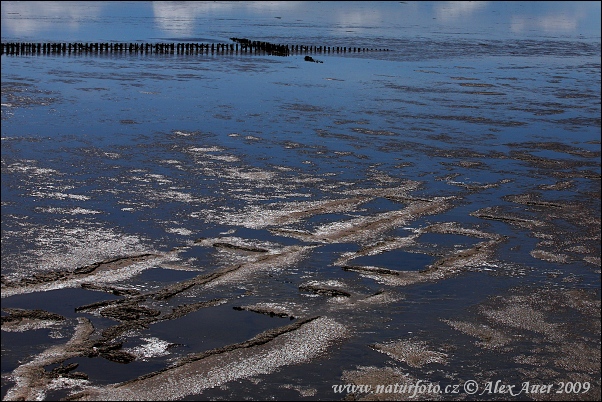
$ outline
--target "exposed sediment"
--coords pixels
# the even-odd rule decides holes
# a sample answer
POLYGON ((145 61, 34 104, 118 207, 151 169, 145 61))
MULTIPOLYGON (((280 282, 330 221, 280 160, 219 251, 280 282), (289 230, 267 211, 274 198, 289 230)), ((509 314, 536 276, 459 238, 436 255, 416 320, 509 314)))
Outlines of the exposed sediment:
MULTIPOLYGON (((63 380, 63 393, 76 393, 71 399, 162 399, 195 397, 213 387, 242 379, 258 379, 287 365, 308 362, 326 353, 331 345, 349 335, 347 327, 339 324, 338 317, 363 317, 377 312, 375 320, 391 320, 391 314, 380 314, 391 306, 398 312, 410 285, 447 280, 470 270, 492 275, 505 269, 497 250, 511 239, 490 230, 507 223, 511 229, 526 230, 539 242, 527 255, 551 264, 568 264, 582 260, 599 267, 595 254, 598 218, 578 202, 543 197, 536 192, 503 196, 504 205, 494 205, 470 212, 472 224, 450 221, 446 213, 464 202, 460 196, 501 186, 506 179, 483 185, 460 185, 462 194, 443 197, 413 196, 422 183, 392 179, 381 171, 372 174, 390 187, 352 188, 341 185, 327 200, 254 204, 239 212, 218 212, 212 218, 225 226, 222 236, 192 239, 166 253, 145 253, 108 259, 72 270, 64 270, 15 281, 3 280, 3 289, 18 294, 64 287, 78 287, 119 296, 77 307, 76 314, 89 314, 118 322, 95 331, 74 351, 46 361, 41 370, 13 372, 16 384, 6 398, 21 398, 26 383, 39 398, 63 380), (173 364, 130 381, 106 385, 87 378, 68 360, 74 357, 99 358, 126 365, 151 354, 126 344, 153 335, 154 324, 183 318, 199 310, 228 304, 241 315, 255 313, 273 317, 272 323, 291 320, 292 325, 265 332, 250 340, 209 350, 195 349, 194 353, 169 352, 173 364), (185 258, 188 252, 190 271, 201 271, 197 276, 157 286, 135 288, 114 278, 127 280, 148 267, 171 269, 167 263, 185 258), (375 256, 403 249, 399 267, 405 267, 403 258, 423 257, 432 262, 412 271, 355 263, 359 257, 375 256), (442 246, 422 239, 428 235, 450 235, 451 241, 442 246), (288 237, 286 246, 275 241, 259 240, 266 233, 288 237), (324 272, 314 273, 315 266, 303 264, 328 253, 329 261, 317 260, 324 272), (584 229, 575 234, 556 223, 560 220, 584 229), (258 238, 235 237, 238 229, 246 234, 258 232, 258 238), (319 313, 338 318, 303 319, 319 313), (282 301, 282 288, 291 293, 282 301), (297 351, 299 347, 310 351, 306 356, 297 351), (264 292, 274 286, 280 293, 264 292), (346 279, 324 279, 338 275, 346 279)), ((587 336, 570 348, 567 328, 549 317, 551 312, 532 300, 518 297, 479 310, 478 320, 446 314, 440 320, 450 328, 475 341, 473 346, 485 352, 507 355, 531 376, 539 375, 534 368, 552 364, 557 373, 564 369, 582 375, 599 361, 587 336), (535 338, 532 355, 515 353, 519 339, 535 338), (581 352, 588 354, 588 358, 576 358, 581 352)), ((452 379, 455 375, 448 367, 455 366, 454 348, 414 337, 374 340, 364 345, 369 352, 387 360, 388 368, 359 368, 345 373, 345 379, 380 379, 380 383, 405 382, 431 377, 434 364, 452 379), (407 376, 399 377, 401 366, 407 376)), ((24 318, 18 323, 19 312, 9 312, 3 319, 3 330, 13 325, 20 330, 61 327, 62 332, 71 321, 24 318), (38 321, 38 327, 25 324, 27 320, 38 321)), ((588 299, 577 297, 558 308, 590 311, 597 309, 588 299)), ((356 399, 393 398, 392 394, 355 394, 347 397, 356 399)), ((476 169, 483 168, 479 163, 459 162, 448 166, 476 169)), ((441 184, 458 187, 453 172, 441 184)), ((169 342, 152 337, 164 354, 169 342)), ((547 275, 552 279, 564 275, 554 270, 547 275)), ((376 324, 369 320, 364 325, 371 332, 376 324)), ((364 134, 390 136, 366 130, 364 134)), ((566 277, 566 281, 579 279, 575 275, 566 277)))
POLYGON ((600 379, 598 375, 600 366, 600 305, 599 292, 573 289, 541 288, 521 287, 512 290, 509 295, 495 296, 477 306, 474 317, 467 320, 442 320, 453 328, 476 339, 475 345, 482 349, 495 351, 497 358, 513 362, 517 373, 526 378, 536 378, 543 383, 556 383, 560 381, 575 381, 588 382, 591 388, 588 393, 576 395, 579 400, 591 400, 598 399, 600 394, 600 379))
POLYGON ((117 287, 111 286, 101 285, 90 283, 82 283, 80 286, 85 289, 89 290, 100 291, 113 294, 119 296, 124 296, 126 295, 131 296, 140 294, 140 291, 136 289, 117 287))
POLYGON ((401 227, 405 225, 409 222, 422 216, 438 214, 443 212, 451 207, 450 199, 445 197, 436 197, 431 200, 411 200, 407 206, 400 210, 385 212, 370 216, 363 216, 347 220, 330 223, 319 226, 312 232, 307 232, 295 230, 281 229, 274 229, 273 232, 282 235, 297 238, 307 242, 334 243, 360 242, 374 239, 380 234, 397 227, 401 227))
POLYGON ((419 381, 424 385, 426 390, 433 389, 427 386, 434 385, 408 374, 406 370, 396 367, 359 366, 354 370, 347 370, 343 372, 341 379, 344 383, 341 390, 338 394, 346 400, 373 401, 426 400, 440 400, 444 398, 438 393, 433 391, 414 394, 411 387, 420 384, 419 381), (397 388, 393 387, 397 384, 397 388))
POLYGON ((509 223, 517 225, 524 227, 531 228, 538 226, 544 226, 544 223, 534 219, 525 218, 525 217, 514 216, 510 214, 505 214, 497 212, 495 207, 488 207, 470 214, 482 219, 495 220, 509 223))
POLYGON ((283 318, 287 317, 292 319, 303 314, 299 309, 297 305, 293 304, 289 304, 270 302, 261 302, 250 305, 240 306, 235 306, 233 307, 235 310, 255 312, 256 313, 268 315, 272 317, 279 317, 283 318))
POLYGON ((71 400, 174 400, 188 396, 201 394, 204 390, 218 386, 230 381, 270 373, 282 366, 306 362, 317 357, 328 350, 334 343, 348 337, 349 329, 328 317, 313 317, 297 321, 290 325, 267 331, 245 342, 185 357, 173 366, 128 382, 102 387, 91 387, 82 393, 71 396, 71 400))
POLYGON ((329 283, 322 283, 314 281, 306 283, 299 285, 299 290, 306 292, 311 292, 316 294, 321 295, 332 297, 350 297, 351 293, 343 289, 337 288, 337 286, 329 283))
POLYGON ((264 253, 268 252, 268 250, 263 248, 253 247, 251 247, 236 245, 230 243, 220 242, 215 242, 214 244, 213 242, 213 247, 224 248, 249 252, 258 253, 264 253))
POLYGON ((279 227, 283 225, 294 223, 302 219, 321 214, 347 212, 375 198, 369 195, 358 195, 352 197, 319 201, 310 201, 287 203, 278 203, 270 204, 264 207, 256 207, 251 210, 241 214, 233 214, 224 218, 228 222, 241 225, 245 227, 257 229, 274 226, 279 227))
POLYGON ((44 399, 48 388, 55 376, 47 374, 44 367, 55 363, 60 363, 70 358, 85 355, 92 346, 90 339, 94 329, 90 321, 84 318, 80 318, 74 334, 66 344, 50 347, 40 354, 36 356, 30 361, 21 365, 12 372, 11 377, 15 382, 15 385, 8 390, 5 396, 4 400, 37 400, 44 399))
POLYGON ((66 320, 64 316, 54 313, 39 309, 30 310, 15 308, 4 308, 1 310, 9 315, 1 316, 1 325, 2 331, 13 332, 22 332, 28 330, 49 327, 60 323, 66 320))
POLYGON ((442 390, 448 384, 462 384, 467 380, 457 373, 457 367, 465 364, 474 365, 479 368, 474 371, 474 381, 484 384, 499 376, 502 370, 506 376, 529 379, 530 383, 556 384, 577 381, 588 389, 571 395, 529 393, 533 400, 598 400, 600 395, 600 379, 598 375, 600 363, 600 305, 599 292, 591 290, 562 290, 554 287, 546 288, 534 288, 527 286, 509 290, 510 294, 495 296, 469 310, 473 316, 465 317, 466 312, 458 312, 457 316, 464 316, 464 320, 441 320, 452 328, 475 339, 476 353, 474 357, 458 356, 458 352, 465 347, 463 338, 457 338, 450 334, 445 344, 433 345, 422 337, 414 337, 373 344, 371 348, 385 354, 392 359, 379 366, 359 366, 354 370, 346 370, 341 377, 342 384, 337 386, 337 394, 346 400, 449 400, 449 395, 430 391, 428 380, 436 373, 442 374, 438 383, 442 390), (411 386, 422 384, 425 392, 413 392, 411 386), (501 365, 505 366, 504 370, 496 369, 501 365))
POLYGON ((447 364, 447 354, 443 352, 431 350, 426 342, 410 339, 405 340, 399 340, 386 343, 372 345, 371 347, 379 352, 384 353, 398 361, 403 362, 412 367, 421 367, 428 364, 434 363, 443 364, 447 364))
POLYGON ((73 270, 56 271, 37 273, 30 277, 12 281, 5 279, 2 282, 2 298, 7 297, 12 295, 57 289, 68 287, 78 287, 82 285, 87 286, 90 282, 94 282, 94 286, 98 287, 100 283, 109 283, 133 276, 153 263, 157 263, 168 256, 165 255, 150 253, 146 253, 138 255, 112 258, 77 268, 73 270))

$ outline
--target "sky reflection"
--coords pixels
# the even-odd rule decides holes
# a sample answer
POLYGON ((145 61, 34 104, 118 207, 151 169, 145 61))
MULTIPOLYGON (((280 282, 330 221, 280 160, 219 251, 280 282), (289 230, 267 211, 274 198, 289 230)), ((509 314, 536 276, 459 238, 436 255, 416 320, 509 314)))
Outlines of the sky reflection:
POLYGON ((260 15, 268 13, 278 13, 296 9, 304 6, 303 2, 291 2, 287 1, 273 2, 243 2, 239 3, 225 2, 186 2, 154 1, 152 6, 156 27, 165 33, 177 34, 187 36, 197 35, 195 30, 201 19, 224 18, 223 16, 231 15, 233 17, 260 15))
POLYGON ((54 2, 50 1, 30 2, 1 1, 2 40, 42 40, 73 41, 77 40, 122 41, 146 40, 168 36, 182 38, 203 36, 209 33, 222 35, 223 20, 240 20, 240 30, 244 31, 246 26, 281 28, 283 36, 296 34, 294 28, 328 29, 328 33, 348 36, 361 35, 400 38, 404 37, 467 33, 479 35, 484 38, 501 37, 531 37, 555 35, 581 36, 596 40, 600 39, 600 2, 490 2, 486 1, 414 2, 189 2, 54 2), (148 19, 154 19, 153 24, 148 24, 148 19), (106 29, 107 25, 116 29, 106 29))
POLYGON ((444 21, 465 21, 469 18, 472 18, 474 14, 485 9, 490 2, 486 1, 451 1, 447 2, 441 2, 434 5, 434 13, 437 19, 440 19, 444 21))
POLYGON ((22 36, 34 35, 47 29, 56 28, 56 20, 62 21, 62 29, 74 32, 79 30, 85 19, 99 16, 102 12, 102 8, 108 6, 103 2, 66 2, 44 1, 1 1, 1 8, 2 40, 7 32, 12 35, 24 35, 22 36))

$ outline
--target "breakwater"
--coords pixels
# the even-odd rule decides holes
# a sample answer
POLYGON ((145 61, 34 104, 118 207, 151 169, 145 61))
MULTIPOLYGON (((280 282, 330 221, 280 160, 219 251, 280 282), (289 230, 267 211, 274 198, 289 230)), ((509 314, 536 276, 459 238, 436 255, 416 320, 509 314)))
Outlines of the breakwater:
POLYGON ((156 54, 186 54, 235 53, 267 54, 277 56, 286 56, 300 54, 359 53, 377 51, 388 51, 388 49, 380 49, 360 47, 329 46, 278 44, 260 41, 254 41, 244 38, 230 38, 231 43, 150 43, 128 42, 121 43, 115 42, 48 42, 44 43, 38 42, 1 42, 1 55, 41 55, 64 54, 94 54, 121 53, 156 54))

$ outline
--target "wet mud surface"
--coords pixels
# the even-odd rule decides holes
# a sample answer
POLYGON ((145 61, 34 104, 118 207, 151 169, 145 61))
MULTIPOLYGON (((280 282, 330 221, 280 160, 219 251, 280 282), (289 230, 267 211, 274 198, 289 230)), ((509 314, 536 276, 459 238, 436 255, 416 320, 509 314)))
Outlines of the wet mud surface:
POLYGON ((600 44, 572 50, 576 58, 554 58, 555 64, 517 58, 514 65, 437 59, 400 64, 393 54, 350 57, 323 56, 323 63, 304 63, 304 59, 236 58, 195 62, 183 58, 166 67, 155 59, 112 57, 67 60, 48 56, 34 65, 25 58, 2 59, 2 400, 168 400, 187 399, 396 400, 505 399, 509 396, 427 393, 364 392, 360 386, 427 384, 462 385, 471 379, 482 385, 497 379, 509 384, 589 383, 588 393, 521 395, 514 400, 600 399, 600 63, 591 61, 600 44), (248 90, 250 101, 227 94, 235 88, 248 90), (359 79, 354 68, 372 72, 359 79), (338 93, 337 97, 321 97, 325 90, 338 93), (337 393, 333 385, 351 385, 337 393))

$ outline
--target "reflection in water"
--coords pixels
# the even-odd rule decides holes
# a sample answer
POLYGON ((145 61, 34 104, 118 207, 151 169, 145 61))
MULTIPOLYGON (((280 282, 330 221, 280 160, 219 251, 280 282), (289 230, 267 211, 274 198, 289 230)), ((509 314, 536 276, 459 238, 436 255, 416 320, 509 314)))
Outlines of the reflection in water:
POLYGON ((375 7, 374 2, 361 2, 347 3, 344 7, 335 2, 165 2, 62 2, 24 2, 4 1, 2 5, 2 40, 11 40, 11 36, 32 36, 47 31, 52 40, 82 40, 83 35, 94 40, 109 40, 130 41, 144 38, 149 28, 132 22, 138 19, 153 18, 153 31, 146 37, 160 37, 166 34, 187 37, 214 30, 220 33, 225 21, 241 20, 242 27, 281 28, 271 33, 282 32, 282 36, 301 34, 307 36, 327 30, 330 34, 390 37, 427 36, 441 33, 441 28, 449 29, 448 33, 459 32, 478 33, 486 37, 526 35, 530 37, 553 34, 578 34, 600 38, 600 2, 465 2, 461 1, 441 2, 384 2, 375 7), (91 26, 83 23, 99 17, 107 18, 102 24, 114 25, 114 29, 87 31, 91 26))
POLYGON ((519 33, 534 30, 542 31, 548 33, 568 33, 575 32, 579 25, 579 21, 585 16, 579 12, 580 15, 552 14, 534 18, 521 15, 513 16, 511 24, 511 31, 519 33))
POLYGON ((196 29, 199 25, 199 20, 215 18, 218 19, 225 14, 231 18, 237 13, 253 15, 261 15, 267 12, 279 12, 289 10, 293 10, 298 7, 302 6, 302 2, 244 2, 240 3, 224 2, 185 2, 153 1, 152 8, 156 25, 162 32, 187 36, 194 35, 196 29))
POLYGON ((438 2, 435 6, 435 17, 444 21, 460 21, 464 23, 468 22, 468 18, 472 18, 475 13, 485 9, 489 2, 487 1, 450 1, 446 2, 438 2))
POLYGON ((24 2, 14 1, 3 1, 1 10, 2 20, 2 37, 3 41, 5 37, 5 32, 9 32, 13 35, 33 35, 41 31, 57 27, 56 20, 61 20, 69 31, 76 31, 81 28, 81 20, 85 18, 93 18, 99 15, 103 7, 107 6, 102 2, 65 2, 43 1, 28 1, 24 2))

